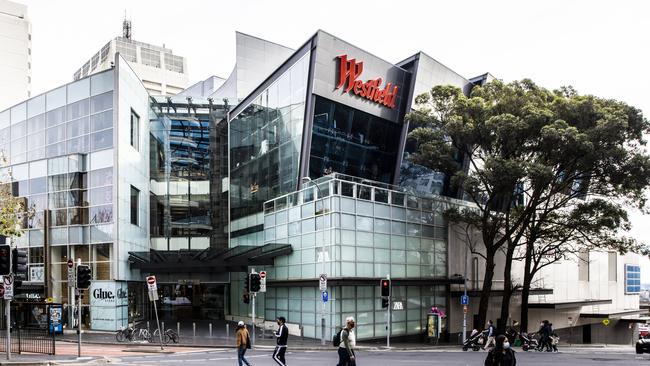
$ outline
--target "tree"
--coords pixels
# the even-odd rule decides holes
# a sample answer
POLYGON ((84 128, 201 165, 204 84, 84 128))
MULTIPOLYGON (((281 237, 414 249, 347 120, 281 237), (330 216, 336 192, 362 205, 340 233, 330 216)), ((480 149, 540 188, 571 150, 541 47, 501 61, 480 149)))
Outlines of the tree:
MULTIPOLYGON (((569 240, 576 233, 582 233, 586 242, 600 232, 586 229, 584 216, 569 214, 593 198, 608 197, 610 210, 620 208, 622 204, 645 205, 644 190, 650 183, 650 159, 641 148, 645 143, 642 135, 650 130, 650 126, 639 110, 618 101, 579 95, 570 87, 552 91, 539 87, 528 79, 507 84, 495 81, 474 88, 468 98, 454 86, 435 86, 431 91, 416 98, 417 109, 407 115, 407 120, 417 126, 408 136, 414 139, 418 148, 410 157, 414 162, 449 175, 451 184, 459 187, 467 198, 474 203, 475 209, 453 209, 446 214, 450 221, 471 224, 481 232, 486 265, 479 307, 479 322, 485 323, 495 270, 495 256, 500 250, 505 253, 504 286, 500 318, 505 321, 509 313, 510 300, 516 286, 512 282, 512 263, 520 245, 534 245, 536 228, 547 230, 557 217, 569 220, 566 227, 575 227, 575 231, 567 231, 569 240)), ((628 240, 615 243, 622 252, 632 247, 628 240)), ((623 224, 625 220, 613 220, 610 232, 623 224)), ((603 215, 612 210, 592 211, 603 215)), ((569 247, 560 245, 556 250, 569 247)))
POLYGON ((16 182, 12 182, 11 170, 7 167, 7 161, 4 155, 0 154, 0 167, 5 167, 0 170, 0 236, 9 237, 20 237, 26 225, 27 220, 32 216, 34 212, 33 208, 28 207, 26 203, 26 199, 21 197, 16 197, 14 190, 16 182))

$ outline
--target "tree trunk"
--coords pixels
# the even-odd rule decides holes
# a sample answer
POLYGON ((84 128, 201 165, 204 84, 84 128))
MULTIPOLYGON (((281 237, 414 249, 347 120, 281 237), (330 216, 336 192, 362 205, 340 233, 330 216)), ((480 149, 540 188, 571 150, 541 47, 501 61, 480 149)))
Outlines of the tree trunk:
POLYGON ((509 310, 510 302, 513 292, 512 276, 511 274, 514 252, 516 245, 508 241, 508 247, 506 253, 505 263, 504 270, 504 286, 502 299, 501 304, 500 322, 497 323, 498 330, 499 334, 504 334, 506 326, 509 316, 509 310))
POLYGON ((531 244, 527 244, 525 259, 524 277, 523 281, 522 292, 522 302, 520 312, 520 326, 521 332, 528 332, 528 321, 529 299, 530 289, 532 281, 533 273, 531 273, 532 259, 532 249, 533 249, 531 244))
POLYGON ((495 261, 495 256, 496 252, 492 250, 488 249, 486 252, 486 262, 485 271, 481 293, 479 305, 478 324, 474 324, 474 328, 478 329, 482 329, 486 325, 487 317, 487 313, 489 305, 490 295, 492 288, 492 283, 494 275, 495 261))

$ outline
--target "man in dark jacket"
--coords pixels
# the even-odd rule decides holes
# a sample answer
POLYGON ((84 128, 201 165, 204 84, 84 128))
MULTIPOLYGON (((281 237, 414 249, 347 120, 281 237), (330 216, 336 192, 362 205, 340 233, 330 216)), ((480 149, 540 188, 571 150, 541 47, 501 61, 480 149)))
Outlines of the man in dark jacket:
POLYGON ((277 317, 277 323, 279 327, 275 333, 277 344, 272 357, 277 364, 281 366, 286 366, 285 355, 286 350, 287 346, 288 336, 288 329, 286 325, 286 319, 283 317, 277 317))

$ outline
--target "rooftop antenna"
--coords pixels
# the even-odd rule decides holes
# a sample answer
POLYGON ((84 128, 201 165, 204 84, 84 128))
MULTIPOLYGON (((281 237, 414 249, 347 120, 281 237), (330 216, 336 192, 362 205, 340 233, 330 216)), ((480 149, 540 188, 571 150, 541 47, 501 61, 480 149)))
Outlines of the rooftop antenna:
POLYGON ((131 21, 127 19, 126 14, 126 9, 125 11, 125 15, 123 23, 123 37, 127 39, 131 39, 132 30, 132 26, 131 21))

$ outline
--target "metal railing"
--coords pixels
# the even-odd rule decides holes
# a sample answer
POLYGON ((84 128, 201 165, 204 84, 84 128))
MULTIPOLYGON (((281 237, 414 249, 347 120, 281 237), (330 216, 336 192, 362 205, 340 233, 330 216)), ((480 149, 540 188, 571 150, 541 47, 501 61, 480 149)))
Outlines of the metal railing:
MULTIPOLYGON (((11 328, 11 352, 20 354, 23 353, 34 353, 51 355, 55 355, 55 337, 54 333, 50 333, 47 329, 31 328, 11 328)), ((6 352, 6 329, 0 329, 0 353, 6 352)))

